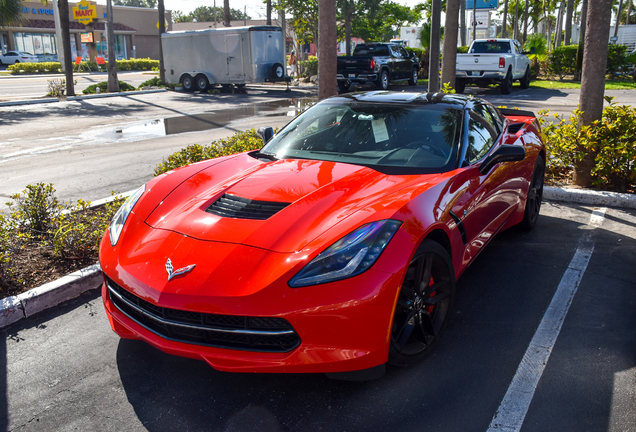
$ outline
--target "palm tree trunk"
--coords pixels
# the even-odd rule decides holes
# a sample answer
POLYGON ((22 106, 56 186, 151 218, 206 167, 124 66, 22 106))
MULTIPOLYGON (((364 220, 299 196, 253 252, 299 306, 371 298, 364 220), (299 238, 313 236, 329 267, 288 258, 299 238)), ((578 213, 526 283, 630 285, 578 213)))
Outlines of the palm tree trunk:
POLYGON ((525 0, 524 24, 523 28, 523 32, 522 43, 525 44, 527 38, 528 20, 528 16, 529 4, 528 0, 525 0))
POLYGON ((577 81, 581 79, 581 73, 583 61, 584 50, 584 46, 586 31, 587 12, 588 0, 582 0, 581 11, 581 21, 579 31, 579 38, 578 45, 576 63, 577 61, 574 77, 577 81))
POLYGON ((223 24, 226 28, 231 26, 230 21, 231 18, 230 13, 229 0, 224 0, 224 20, 223 24))
POLYGON ((614 37, 617 37, 618 30, 620 23, 620 16, 622 12, 622 10, 623 0, 620 0, 618 9, 616 17, 616 22, 614 30, 614 37))
POLYGON ((504 10, 502 24, 502 32, 501 37, 506 39, 507 35, 507 22, 508 4, 508 0, 505 0, 504 6, 504 10))
POLYGON ((267 12, 266 24, 269 26, 271 26, 271 13, 272 9, 271 4, 271 0, 267 0, 266 5, 266 14, 267 12))
POLYGON ((337 51, 336 4, 336 0, 319 0, 319 32, 320 36, 318 48, 319 59, 318 66, 318 96, 320 100, 333 95, 337 95, 337 81, 336 76, 337 70, 336 66, 337 60, 337 51))
POLYGON ((75 96, 74 88, 73 71, 71 56, 69 15, 68 0, 59 0, 58 6, 62 31, 62 38, 65 66, 66 96, 75 96))
POLYGON ((560 6, 558 10, 557 21, 557 26, 555 36, 555 42, 554 46, 555 48, 560 46, 561 45, 562 37, 562 26, 563 28, 562 22, 563 14, 565 6, 565 0, 562 0, 560 6))
POLYGON ((467 45, 466 38, 466 18, 465 1, 461 1, 460 4, 460 35, 461 43, 462 47, 467 45))
MULTIPOLYGON (((107 88, 108 92, 119 92, 120 90, 117 72, 116 56, 114 46, 114 32, 113 23, 112 0, 107 0, 107 18, 108 26, 107 33, 108 67, 108 81, 107 88)), ((159 8, 160 14, 163 7, 163 0, 159 0, 159 8)), ((165 22, 160 17, 160 29, 165 22)), ((163 62, 160 58, 160 69, 163 70, 162 66, 163 62)), ((160 57, 161 55, 161 41, 160 39, 160 57)), ((159 37, 161 39, 161 34, 160 32, 159 37)))
POLYGON ((441 0, 432 0, 431 21, 431 33, 429 53, 429 73, 428 92, 436 92, 440 89, 439 82, 439 67, 440 31, 441 9, 441 0))
MULTIPOLYGON (((612 0, 589 0, 586 27, 585 46, 583 62, 580 98, 579 103, 582 113, 579 119, 579 126, 590 125, 595 121, 602 118, 608 47, 607 38, 610 28, 612 0)), ((588 153, 583 160, 575 165, 574 180, 575 185, 587 187, 591 186, 591 170, 594 165, 594 156, 588 153)))
POLYGON ((574 0, 567 0, 567 9, 565 23, 565 30, 564 45, 570 45, 571 43, 572 26, 573 14, 574 4, 574 0))
POLYGON ((457 45, 458 25, 460 2, 465 0, 447 0, 446 8, 445 29, 445 35, 443 44, 442 69, 441 82, 450 84, 451 88, 455 88, 456 65, 457 45))

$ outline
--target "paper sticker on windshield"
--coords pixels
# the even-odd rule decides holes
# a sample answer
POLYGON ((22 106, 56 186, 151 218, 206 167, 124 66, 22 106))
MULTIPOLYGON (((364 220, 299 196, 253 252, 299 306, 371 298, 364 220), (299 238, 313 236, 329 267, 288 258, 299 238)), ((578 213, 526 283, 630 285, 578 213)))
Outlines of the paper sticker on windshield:
POLYGON ((389 139, 388 131, 383 119, 372 119, 372 125, 374 136, 376 142, 380 142, 385 141, 389 139))

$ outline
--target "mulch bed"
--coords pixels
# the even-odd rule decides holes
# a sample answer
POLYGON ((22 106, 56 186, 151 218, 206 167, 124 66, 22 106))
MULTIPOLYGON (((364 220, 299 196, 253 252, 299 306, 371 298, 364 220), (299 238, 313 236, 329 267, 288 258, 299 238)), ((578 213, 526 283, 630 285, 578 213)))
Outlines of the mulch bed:
POLYGON ((60 278, 75 271, 79 270, 93 264, 97 261, 95 258, 75 259, 63 259, 53 256, 49 249, 40 245, 27 245, 22 251, 13 257, 14 267, 14 274, 11 281, 7 281, 0 279, 0 299, 10 296, 16 295, 60 278), (24 281, 22 283, 14 282, 20 280, 24 281))

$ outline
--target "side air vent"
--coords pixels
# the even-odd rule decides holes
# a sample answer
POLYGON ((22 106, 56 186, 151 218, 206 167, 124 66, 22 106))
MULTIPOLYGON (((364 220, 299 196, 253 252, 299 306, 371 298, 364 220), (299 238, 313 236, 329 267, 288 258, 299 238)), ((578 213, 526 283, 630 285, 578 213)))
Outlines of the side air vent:
POLYGON ((266 220, 289 205, 290 203, 263 201, 252 200, 228 194, 225 194, 212 204, 206 211, 219 216, 232 218, 245 219, 266 220))
POLYGON ((507 129, 509 134, 516 134, 524 125, 525 127, 525 123, 513 123, 509 125, 507 129))

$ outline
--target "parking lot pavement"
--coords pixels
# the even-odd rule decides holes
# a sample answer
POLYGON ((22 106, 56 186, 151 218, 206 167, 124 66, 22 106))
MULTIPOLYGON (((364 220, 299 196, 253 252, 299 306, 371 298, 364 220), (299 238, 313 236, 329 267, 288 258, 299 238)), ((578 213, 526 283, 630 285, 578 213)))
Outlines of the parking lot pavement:
POLYGON ((66 431, 70 430, 115 431, 243 431, 396 430, 447 431, 486 431, 498 412, 532 340, 566 274, 580 267, 571 263, 582 244, 593 248, 564 320, 523 419, 522 431, 635 431, 636 335, 636 211, 627 211, 545 202, 536 228, 528 233, 514 228, 498 235, 458 281, 455 310, 446 334, 436 352, 414 368, 389 368, 384 378, 364 383, 332 381, 321 375, 230 374, 215 371, 203 362, 166 355, 140 341, 119 340, 109 327, 97 290, 69 303, 6 328, 0 344, 0 366, 7 370, 0 382, 0 431, 66 431))

